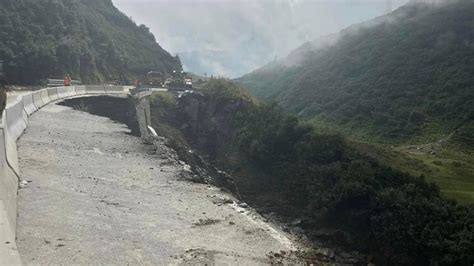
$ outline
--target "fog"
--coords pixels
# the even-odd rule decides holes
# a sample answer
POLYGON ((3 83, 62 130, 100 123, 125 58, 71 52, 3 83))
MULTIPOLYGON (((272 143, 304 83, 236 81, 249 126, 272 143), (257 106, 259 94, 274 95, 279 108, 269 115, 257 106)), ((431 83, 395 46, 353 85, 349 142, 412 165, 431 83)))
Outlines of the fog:
MULTIPOLYGON (((277 58, 282 57, 305 42, 336 32, 352 24, 368 20, 387 13, 387 0, 224 0, 112 0, 117 7, 139 24, 144 24, 148 26, 162 47, 173 54, 179 54, 185 69, 199 74, 216 75, 231 77, 237 77, 249 72, 277 58)), ((391 0, 391 8, 396 8, 408 2, 408 0, 391 0)))

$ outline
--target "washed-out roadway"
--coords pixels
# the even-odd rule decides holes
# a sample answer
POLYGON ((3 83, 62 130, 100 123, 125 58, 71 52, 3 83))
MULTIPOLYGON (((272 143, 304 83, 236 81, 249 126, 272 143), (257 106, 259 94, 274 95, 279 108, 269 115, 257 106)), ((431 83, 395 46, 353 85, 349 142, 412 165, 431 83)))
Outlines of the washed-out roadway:
POLYGON ((203 184, 196 184, 179 178, 185 166, 159 154, 151 154, 152 146, 144 144, 140 138, 126 134, 131 131, 124 125, 105 118, 56 104, 50 104, 39 111, 30 118, 27 130, 18 142, 22 184, 19 194, 19 211, 17 244, 23 263, 27 264, 180 264, 255 265, 271 263, 267 255, 272 252, 288 251, 294 247, 292 241, 274 225, 264 222, 256 215, 250 215, 248 209, 242 209, 233 204, 220 203, 216 199, 232 197, 217 188, 203 184))

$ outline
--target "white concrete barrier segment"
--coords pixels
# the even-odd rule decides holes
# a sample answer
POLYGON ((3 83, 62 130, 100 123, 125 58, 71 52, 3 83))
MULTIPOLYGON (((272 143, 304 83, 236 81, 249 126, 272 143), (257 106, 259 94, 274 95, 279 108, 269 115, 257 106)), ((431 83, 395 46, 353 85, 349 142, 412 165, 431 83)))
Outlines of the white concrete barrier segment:
POLYGON ((103 85, 87 85, 86 88, 87 93, 90 94, 96 94, 98 93, 105 94, 105 90, 103 85))
POLYGON ((122 86, 108 85, 104 85, 105 92, 108 93, 124 93, 124 87, 122 86))
POLYGON ((8 219, 9 216, 6 208, 2 200, 0 200, 0 265, 7 265, 11 266, 18 265, 22 265, 21 260, 16 246, 15 235, 12 230, 11 223, 8 219))
MULTIPOLYGON (((14 170, 8 161, 8 142, 13 140, 5 136, 7 136, 5 128, 0 128, 0 200, 3 201, 8 217, 12 231, 16 233, 17 205, 18 177, 17 173, 14 170)), ((16 158, 16 164, 14 167, 18 168, 18 162, 16 158)), ((14 145, 16 155, 16 144, 15 147, 14 145)))
POLYGON ((6 156, 6 160, 11 169, 18 175, 19 175, 19 167, 17 153, 17 148, 15 139, 11 136, 7 127, 6 123, 3 123, 3 135, 5 151, 6 156))
POLYGON ((23 107, 25 111, 28 116, 32 115, 37 109, 33 102, 33 95, 30 93, 20 96, 22 97, 23 107))
POLYGON ((27 122, 25 119, 25 113, 23 109, 23 102, 18 99, 16 101, 10 104, 5 108, 6 122, 6 127, 12 138, 16 141, 21 135, 26 128, 27 122))
POLYGON ((51 101, 54 101, 58 99, 59 98, 57 88, 50 88, 46 89, 48 90, 48 95, 51 101))
MULTIPOLYGON (((9 223, 9 227, 14 234, 16 231, 17 209, 17 201, 18 181, 18 176, 11 168, 8 164, 4 153, 0 154, 1 166, 2 175, 0 178, 0 186, 1 184, 0 193, 0 200, 3 202, 9 223)), ((0 242, 1 246, 4 242, 0 242)))
POLYGON ((23 105, 22 116, 23 120, 25 123, 25 127, 24 131, 25 130, 28 124, 28 115, 26 111, 25 112, 24 107, 23 98, 20 96, 18 96, 17 99, 21 104, 22 107, 23 105))
POLYGON ((33 98, 33 102, 37 109, 39 109, 45 105, 42 99, 41 95, 41 91, 36 91, 32 93, 33 98))
POLYGON ((86 86, 82 85, 78 85, 76 86, 75 87, 76 95, 81 95, 86 94, 86 86))
POLYGON ((7 242, 13 243, 11 247, 15 248, 15 239, 17 215, 17 195, 19 178, 19 173, 17 153, 17 149, 15 140, 11 138, 8 131, 6 114, 4 111, 2 121, 0 124, 0 205, 0 265, 10 265, 2 263, 5 261, 10 263, 12 254, 8 252, 10 249, 3 246, 7 242))
POLYGON ((67 97, 72 97, 76 95, 75 88, 74 86, 70 86, 66 87, 66 93, 67 97))
POLYGON ((51 103, 51 99, 49 98, 49 94, 47 89, 42 89, 40 95, 41 93, 41 95, 43 102, 45 105, 49 103, 50 101, 51 103))
POLYGON ((61 99, 67 97, 67 91, 66 87, 57 87, 58 98, 61 99))

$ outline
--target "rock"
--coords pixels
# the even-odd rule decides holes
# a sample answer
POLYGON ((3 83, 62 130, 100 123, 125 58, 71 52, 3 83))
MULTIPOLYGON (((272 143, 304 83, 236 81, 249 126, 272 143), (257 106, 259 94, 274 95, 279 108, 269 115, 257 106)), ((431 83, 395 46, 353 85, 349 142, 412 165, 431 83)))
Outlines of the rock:
POLYGON ((231 199, 227 198, 225 200, 224 198, 224 203, 227 204, 232 204, 235 202, 231 199))
POLYGON ((247 203, 243 202, 239 202, 241 203, 238 203, 238 206, 242 208, 248 208, 249 207, 247 203))
POLYGON ((291 233, 295 235, 304 235, 304 230, 302 228, 298 227, 295 227, 291 228, 291 233))
POLYGON ((19 184, 20 188, 24 188, 27 187, 28 183, 29 182, 25 180, 21 180, 19 184))
POLYGON ((232 204, 233 202, 233 200, 224 196, 220 195, 212 195, 211 198, 213 198, 212 202, 217 205, 220 206, 224 205, 225 204, 232 204))
POLYGON ((331 250, 327 248, 321 248, 316 250, 316 254, 321 257, 331 259, 335 258, 335 256, 334 251, 331 250))

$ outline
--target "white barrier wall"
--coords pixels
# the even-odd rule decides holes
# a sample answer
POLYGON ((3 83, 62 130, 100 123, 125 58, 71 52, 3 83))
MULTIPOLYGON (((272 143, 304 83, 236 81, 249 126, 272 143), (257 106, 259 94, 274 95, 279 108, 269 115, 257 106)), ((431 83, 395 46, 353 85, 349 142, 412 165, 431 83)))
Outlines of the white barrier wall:
POLYGON ((51 99, 49 98, 48 89, 42 89, 44 90, 40 90, 42 91, 40 92, 42 100, 45 105, 49 103, 50 101, 51 103, 51 99))
POLYGON ((33 102, 33 95, 30 93, 27 94, 20 97, 22 97, 23 107, 27 115, 29 116, 34 113, 37 109, 33 102))
POLYGON ((94 94, 98 93, 103 94, 105 93, 105 90, 103 85, 96 85, 92 86, 86 86, 86 89, 87 93, 94 94))
POLYGON ((36 91, 32 93, 33 98, 33 102, 37 109, 38 109, 44 106, 44 104, 43 100, 41 96, 41 91, 36 91))
POLYGON ((21 100, 21 97, 18 97, 16 101, 8 105, 5 110, 6 117, 6 121, 7 129, 11 136, 15 141, 19 138, 22 133, 26 128, 27 122, 25 119, 27 114, 24 112, 23 103, 21 100))
POLYGON ((76 95, 81 95, 86 94, 86 86, 82 85, 82 87, 80 84, 79 86, 75 86, 76 95))
POLYGON ((47 91, 48 89, 48 94, 51 101, 54 101, 58 99, 59 98, 58 93, 58 92, 57 88, 48 88, 47 91))
POLYGON ((105 85, 104 88, 106 93, 123 93, 124 91, 124 87, 122 86, 109 85, 105 85))
POLYGON ((17 100, 7 106, 2 115, 0 122, 0 245, 0 265, 17 265, 21 264, 20 258, 15 244, 17 215, 17 199, 20 174, 17 151, 16 140, 22 135, 28 124, 28 117, 45 105, 53 101, 74 96, 88 94, 108 94, 119 93, 124 94, 128 92, 125 87, 119 86, 109 86, 106 92, 104 85, 92 86, 77 86, 50 88, 40 90, 17 97, 17 100), (12 245, 3 245, 7 242, 12 245))
POLYGON ((8 220, 12 229, 16 229, 17 207, 17 196, 18 184, 19 180, 17 170, 18 172, 18 163, 17 158, 11 158, 16 156, 16 144, 11 137, 10 139, 2 124, 2 128, 0 128, 0 134, 1 142, 7 140, 10 147, 1 147, 4 149, 0 149, 0 171, 1 175, 0 184, 0 200, 2 201, 6 211, 8 220), (8 160, 9 155, 12 157, 8 160))
POLYGON ((75 88, 74 86, 68 86, 70 87, 66 87, 66 97, 71 97, 76 95, 75 88))
POLYGON ((6 123, 6 112, 4 112, 2 120, 0 122, 0 244, 0 265, 20 265, 21 261, 16 246, 16 241, 17 203, 18 184, 19 180, 18 169, 18 163, 16 143, 9 135, 6 123))
POLYGON ((57 90, 58 98, 63 98, 67 97, 67 91, 66 87, 58 87, 56 88, 57 90))

